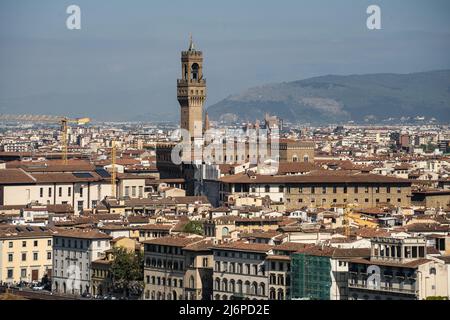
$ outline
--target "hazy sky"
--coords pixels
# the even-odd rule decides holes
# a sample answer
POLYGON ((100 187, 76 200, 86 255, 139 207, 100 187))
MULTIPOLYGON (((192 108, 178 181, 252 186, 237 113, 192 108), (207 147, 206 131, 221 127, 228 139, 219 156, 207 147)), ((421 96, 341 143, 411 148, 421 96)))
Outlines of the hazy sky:
POLYGON ((0 113, 36 113, 94 117, 98 120, 177 119, 179 107, 176 98, 176 79, 181 75, 180 51, 187 48, 189 33, 192 31, 197 48, 205 53, 204 71, 208 87, 207 107, 230 95, 250 87, 268 83, 296 80, 318 75, 391 72, 402 73, 440 69, 450 69, 450 1, 446 0, 224 0, 70 0, 0 0, 0 113), (372 4, 380 5, 382 12, 382 30, 369 31, 366 26, 366 8, 372 4), (66 8, 73 3, 81 7, 81 30, 67 30, 66 25, 66 8))

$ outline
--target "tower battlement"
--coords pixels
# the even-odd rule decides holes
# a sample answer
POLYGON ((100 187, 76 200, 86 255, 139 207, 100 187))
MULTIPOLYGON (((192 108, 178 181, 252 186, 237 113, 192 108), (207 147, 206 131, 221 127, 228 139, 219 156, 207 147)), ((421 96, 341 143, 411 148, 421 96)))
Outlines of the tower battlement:
POLYGON ((182 51, 181 53, 182 57, 193 56, 202 57, 203 55, 202 51, 191 51, 187 50, 189 51, 182 51))

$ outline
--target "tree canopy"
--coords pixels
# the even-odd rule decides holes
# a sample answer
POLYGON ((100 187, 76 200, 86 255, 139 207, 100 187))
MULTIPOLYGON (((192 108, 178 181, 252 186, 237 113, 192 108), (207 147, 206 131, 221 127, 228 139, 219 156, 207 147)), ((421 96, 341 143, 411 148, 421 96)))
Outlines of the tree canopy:
POLYGON ((203 225, 201 221, 190 221, 182 228, 183 232, 187 233, 191 233, 195 234, 202 235, 204 234, 203 225))
POLYGON ((122 290, 123 294, 127 296, 131 294, 136 295, 140 295, 144 287, 143 278, 144 271, 143 254, 139 251, 137 252, 129 251, 123 248, 115 248, 113 253, 114 259, 111 266, 111 271, 113 283, 113 287, 117 290, 122 290))

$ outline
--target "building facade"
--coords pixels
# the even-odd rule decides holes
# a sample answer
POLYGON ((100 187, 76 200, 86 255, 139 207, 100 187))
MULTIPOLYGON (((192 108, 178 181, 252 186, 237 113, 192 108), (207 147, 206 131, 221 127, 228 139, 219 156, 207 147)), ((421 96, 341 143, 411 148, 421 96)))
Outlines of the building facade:
POLYGON ((207 300, 211 298, 212 290, 212 256, 209 248, 212 244, 203 238, 198 236, 188 237, 172 237, 170 236, 144 241, 144 279, 145 283, 144 294, 144 300, 207 300))
POLYGON ((407 238, 403 239, 385 238, 376 238, 371 241, 371 255, 369 259, 361 259, 351 260, 349 266, 349 299, 356 300, 421 300, 431 296, 439 296, 448 297, 449 291, 447 277, 447 267, 442 260, 427 258, 426 238, 407 238))
POLYGON ((284 202, 287 210, 297 209, 303 207, 318 207, 329 208, 351 204, 359 208, 372 208, 376 206, 389 203, 393 205, 405 207, 411 204, 411 182, 403 179, 367 174, 323 175, 313 174, 293 176, 274 176, 242 174, 238 175, 228 176, 220 178, 220 202, 232 201, 236 195, 242 196, 247 195, 262 197, 268 196, 273 202, 284 202))
POLYGON ((273 246, 262 244, 239 242, 232 242, 213 246, 214 260, 214 266, 213 283, 214 287, 213 300, 268 300, 268 293, 269 280, 266 262, 266 258, 273 246))
POLYGON ((99 259, 104 256, 106 250, 110 249, 110 243, 111 237, 105 234, 95 230, 65 230, 53 235, 53 265, 54 271, 52 277, 52 290, 58 293, 80 295, 86 293, 92 294, 92 262, 99 259))
POLYGON ((52 273, 52 230, 45 227, 17 226, 8 225, 0 227, 0 282, 11 283, 18 283, 22 281, 30 283, 33 282, 39 282, 46 275, 51 277, 52 273))

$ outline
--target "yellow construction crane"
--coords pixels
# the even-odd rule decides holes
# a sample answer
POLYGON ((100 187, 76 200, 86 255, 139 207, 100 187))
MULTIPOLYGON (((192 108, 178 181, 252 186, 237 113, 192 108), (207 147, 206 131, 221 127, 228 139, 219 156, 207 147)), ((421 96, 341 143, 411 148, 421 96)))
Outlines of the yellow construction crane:
POLYGON ((116 198, 116 144, 115 140, 112 140, 111 159, 111 197, 116 198))
POLYGON ((74 123, 78 125, 82 125, 86 124, 90 122, 90 118, 83 118, 71 119, 67 117, 60 116, 42 115, 16 115, 0 114, 0 121, 17 121, 40 122, 61 123, 62 138, 63 160, 64 164, 68 164, 68 143, 67 139, 68 131, 68 127, 69 123, 74 123))

